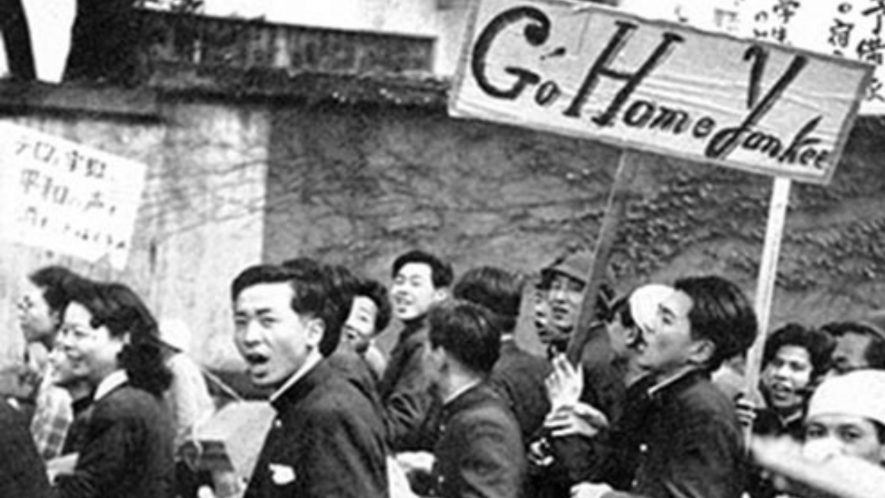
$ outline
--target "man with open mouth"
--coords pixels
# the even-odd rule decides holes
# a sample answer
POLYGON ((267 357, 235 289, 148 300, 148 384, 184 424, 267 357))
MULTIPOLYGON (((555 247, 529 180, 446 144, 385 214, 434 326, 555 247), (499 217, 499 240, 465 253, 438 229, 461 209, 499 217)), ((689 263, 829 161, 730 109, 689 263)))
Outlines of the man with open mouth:
POLYGON ((245 493, 245 497, 387 497, 386 445, 383 421, 369 398, 324 359, 336 349, 345 316, 328 304, 332 290, 326 275, 316 263, 286 266, 262 265, 247 268, 233 281, 231 289, 234 315, 236 346, 246 363, 247 374, 256 386, 274 390, 269 402, 278 412, 264 443, 245 493))

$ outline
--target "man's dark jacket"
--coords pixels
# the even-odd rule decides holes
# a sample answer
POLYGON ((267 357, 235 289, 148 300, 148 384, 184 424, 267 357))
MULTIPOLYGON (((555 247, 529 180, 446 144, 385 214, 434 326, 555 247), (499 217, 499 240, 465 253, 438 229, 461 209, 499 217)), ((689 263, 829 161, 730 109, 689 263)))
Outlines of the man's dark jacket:
POLYGON ((446 498, 521 498, 524 489, 526 473, 526 463, 523 444, 518 423, 506 403, 495 390, 486 384, 480 384, 469 389, 442 407, 439 435, 434 451, 436 462, 433 473, 435 496, 446 498))
POLYGON ((271 403, 278 413, 266 438, 245 494, 247 498, 295 497, 304 498, 366 498, 387 497, 388 491, 385 457, 386 451, 383 422, 369 399, 324 359, 271 403))
POLYGON ((711 382, 707 373, 695 369, 651 392, 649 412, 641 431, 642 450, 635 483, 629 493, 608 493, 605 497, 641 496, 651 498, 740 498, 744 488, 744 460, 742 432, 731 400, 711 382))

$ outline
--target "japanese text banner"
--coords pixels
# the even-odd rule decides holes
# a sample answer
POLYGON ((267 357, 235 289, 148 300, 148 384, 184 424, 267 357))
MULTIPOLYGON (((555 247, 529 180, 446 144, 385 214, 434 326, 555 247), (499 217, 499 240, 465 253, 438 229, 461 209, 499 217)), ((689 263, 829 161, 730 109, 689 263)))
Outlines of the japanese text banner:
POLYGON ((872 65, 876 68, 872 81, 866 88, 859 112, 863 114, 885 114, 885 0, 743 0, 741 7, 741 25, 738 31, 744 35, 861 61, 872 65))
POLYGON ((125 267, 135 220, 142 193, 146 169, 145 165, 31 129, 6 122, 0 122, 0 228, 0 235, 7 240, 45 249, 95 262, 105 257, 117 270, 125 267))
POLYGON ((449 103, 450 114, 512 124, 567 135, 597 139, 623 147, 636 148, 805 182, 828 183, 834 171, 873 68, 866 64, 752 40, 746 40, 661 21, 650 21, 612 9, 564 0, 481 0, 476 4, 449 103))

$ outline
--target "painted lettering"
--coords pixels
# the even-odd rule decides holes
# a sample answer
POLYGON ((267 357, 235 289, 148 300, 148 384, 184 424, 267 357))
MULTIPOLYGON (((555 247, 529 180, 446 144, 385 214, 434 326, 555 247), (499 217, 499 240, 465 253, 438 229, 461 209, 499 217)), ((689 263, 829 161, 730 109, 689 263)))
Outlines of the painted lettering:
POLYGON ((477 40, 472 52, 471 69, 474 77, 479 87, 490 96, 503 99, 515 99, 530 85, 537 84, 541 78, 534 72, 520 68, 506 67, 503 71, 516 77, 516 81, 508 88, 495 87, 489 80, 486 74, 486 64, 488 54, 497 36, 506 29, 512 25, 527 19, 531 21, 524 29, 523 33, 526 40, 531 46, 539 46, 547 40, 550 34, 551 22, 544 12, 536 8, 530 7, 518 7, 503 12, 494 18, 483 30, 477 40))
MULTIPOLYGON (((778 79, 773 86, 757 104, 752 107, 751 111, 739 126, 725 128, 716 133, 710 141, 705 151, 705 156, 716 159, 727 157, 743 140, 743 136, 768 113, 789 85, 798 75, 809 61, 805 55, 797 55, 793 59, 785 72, 778 79)), ((761 78, 762 71, 759 69, 757 77, 761 78)), ((755 64, 764 59, 756 58, 755 64)), ((747 52, 754 51, 753 46, 747 52)))
POLYGON ((616 70, 610 67, 613 60, 623 48, 638 26, 634 23, 623 21, 615 21, 618 28, 608 44, 596 60, 587 74, 572 101, 563 114, 572 117, 579 117, 582 108, 593 91, 603 76, 626 81, 625 85, 615 96, 605 111, 601 114, 592 118, 593 122, 600 126, 606 126, 611 124, 615 116, 633 92, 658 64, 662 62, 671 50, 674 43, 683 42, 684 38, 680 35, 675 33, 665 33, 662 41, 651 55, 635 73, 616 70))

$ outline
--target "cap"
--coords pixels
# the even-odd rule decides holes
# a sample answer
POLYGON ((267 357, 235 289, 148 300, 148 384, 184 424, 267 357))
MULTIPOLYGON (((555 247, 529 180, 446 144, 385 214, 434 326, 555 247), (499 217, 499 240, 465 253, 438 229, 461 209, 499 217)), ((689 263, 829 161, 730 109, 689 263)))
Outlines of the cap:
POLYGON ((885 339, 885 310, 877 310, 871 312, 862 319, 861 323, 870 327, 883 339, 885 339))
POLYGON ((586 284, 594 260, 593 255, 588 251, 584 250, 580 250, 566 255, 557 259, 549 266, 542 269, 541 274, 545 277, 551 273, 560 273, 586 284))
POLYGON ((870 369, 853 371, 840 376, 828 378, 816 389, 810 400, 806 418, 810 419, 815 416, 830 414, 850 415, 863 417, 885 425, 885 371, 870 369))
POLYGON ((628 301, 630 309, 630 313, 635 323, 643 330, 651 327, 656 316, 660 305, 663 301, 669 298, 676 291, 673 287, 661 284, 648 284, 636 288, 629 296, 628 301))

